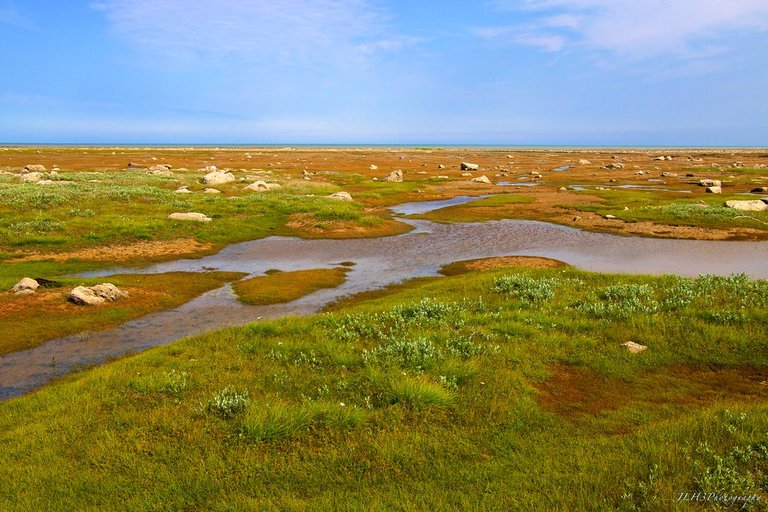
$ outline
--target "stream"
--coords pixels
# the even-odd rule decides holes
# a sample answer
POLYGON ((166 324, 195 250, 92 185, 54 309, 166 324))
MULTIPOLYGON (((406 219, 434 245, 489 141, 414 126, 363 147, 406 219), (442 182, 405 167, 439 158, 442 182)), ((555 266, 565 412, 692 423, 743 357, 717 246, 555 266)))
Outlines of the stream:
MULTIPOLYGON (((496 256, 528 255, 555 258, 581 269, 611 273, 696 276, 703 273, 714 274, 746 273, 755 278, 768 278, 768 242, 735 242, 640 238, 589 232, 563 226, 533 221, 496 221, 481 223, 445 224, 403 219, 415 227, 410 233, 384 238, 333 240, 274 237, 231 245, 216 254, 198 259, 185 259, 157 264, 141 269, 117 267, 81 275, 91 277, 127 273, 161 273, 175 271, 200 272, 210 270, 245 272, 250 276, 260 275, 271 268, 286 271, 333 267, 345 261, 354 262, 345 282, 337 288, 320 290, 290 303, 250 307, 237 302, 230 285, 210 291, 175 309, 150 314, 106 331, 82 333, 54 340, 33 348, 0 357, 0 400, 20 396, 44 385, 54 378, 88 366, 100 364, 114 358, 222 327, 240 325, 259 320, 314 313, 341 297, 420 277, 438 275, 439 267, 455 261, 496 256)), ((481 198, 458 197, 451 200, 401 204, 390 209, 398 215, 414 214, 463 203, 481 198)))

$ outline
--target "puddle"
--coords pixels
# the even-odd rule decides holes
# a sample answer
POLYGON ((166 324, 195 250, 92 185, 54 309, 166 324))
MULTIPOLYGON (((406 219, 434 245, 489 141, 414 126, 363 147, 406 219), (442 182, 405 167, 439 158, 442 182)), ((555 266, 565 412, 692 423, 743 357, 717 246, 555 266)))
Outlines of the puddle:
POLYGON ((502 182, 497 182, 497 185, 502 186, 512 186, 533 187, 538 186, 542 183, 538 182, 516 182, 500 181, 502 182))
MULTIPOLYGON (((692 191, 688 190, 671 189, 660 187, 653 185, 644 185, 627 184, 623 185, 609 185, 602 186, 602 190, 621 189, 627 189, 645 191, 667 192, 684 193, 692 193, 692 191)), ((598 190, 598 186, 569 185, 568 188, 574 191, 598 190)))
POLYGON ((489 195, 482 195, 480 196, 458 196, 451 199, 430 201, 414 202, 404 203, 390 207, 389 209, 396 214, 407 215, 421 214, 448 207, 467 203, 490 197, 489 195))
POLYGON ((573 165, 565 165, 563 166, 557 167, 552 169, 552 171, 556 172, 560 172, 565 171, 574 167, 573 165))
MULTIPOLYGON (((284 271, 331 267, 342 261, 355 262, 348 273, 348 280, 337 288, 321 290, 290 303, 265 306, 246 306, 237 302, 229 286, 213 290, 176 309, 151 314, 107 331, 70 336, 0 358, 0 400, 21 395, 44 385, 52 379, 88 365, 101 364, 112 358, 135 352, 221 327, 244 324, 262 319, 314 313, 339 297, 386 286, 416 277, 436 275, 440 266, 454 261, 497 256, 541 256, 557 259, 586 270, 616 273, 697 275, 703 273, 724 275, 743 272, 755 278, 768 278, 768 242, 723 242, 640 238, 588 232, 557 225, 532 221, 496 221, 483 223, 445 224, 408 220, 417 230, 389 238, 337 240, 308 240, 284 237, 274 237, 232 245, 212 256, 161 263, 144 269, 118 268, 86 274, 90 276, 104 276, 122 272, 157 273, 176 271, 200 272, 208 268, 258 275, 273 267, 284 271)), ((417 213, 480 199, 466 197, 445 201, 432 201, 427 204, 405 204, 393 209, 401 213, 417 213)))

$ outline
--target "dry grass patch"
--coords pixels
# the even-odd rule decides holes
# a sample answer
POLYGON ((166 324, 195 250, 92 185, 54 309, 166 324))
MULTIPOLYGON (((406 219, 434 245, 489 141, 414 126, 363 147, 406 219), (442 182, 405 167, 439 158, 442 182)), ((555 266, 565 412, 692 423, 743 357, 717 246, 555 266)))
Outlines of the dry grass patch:
POLYGON ((265 305, 290 302, 320 289, 327 288, 333 288, 343 283, 346 277, 347 268, 335 268, 331 269, 316 269, 288 272, 275 272, 268 275, 260 276, 234 283, 233 287, 240 301, 252 305, 265 305))

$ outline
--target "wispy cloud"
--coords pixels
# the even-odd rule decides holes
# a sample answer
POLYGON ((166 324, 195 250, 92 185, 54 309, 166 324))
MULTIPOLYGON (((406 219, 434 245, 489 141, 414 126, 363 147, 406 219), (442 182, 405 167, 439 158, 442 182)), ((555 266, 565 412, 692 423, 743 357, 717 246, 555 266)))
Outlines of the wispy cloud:
POLYGON ((737 31, 763 31, 768 29, 768 2, 764 0, 505 0, 494 0, 491 4, 503 10, 523 13, 532 19, 526 23, 504 27, 505 31, 472 31, 476 34, 487 38, 506 37, 520 44, 532 45, 551 51, 563 49, 579 48, 612 53, 625 58, 642 59, 663 55, 674 55, 685 58, 701 58, 727 50, 725 39, 737 31))
POLYGON ((294 64, 298 62, 331 65, 338 65, 378 51, 399 48, 414 41, 391 32, 386 14, 365 0, 222 0, 215 2, 203 0, 101 0, 91 5, 104 13, 116 35, 159 56, 185 60, 215 60, 221 58, 237 58, 249 63, 294 64))
POLYGON ((37 30, 38 28, 36 24, 31 19, 24 15, 12 4, 4 3, 6 4, 0 4, 0 23, 7 24, 27 30, 37 30))

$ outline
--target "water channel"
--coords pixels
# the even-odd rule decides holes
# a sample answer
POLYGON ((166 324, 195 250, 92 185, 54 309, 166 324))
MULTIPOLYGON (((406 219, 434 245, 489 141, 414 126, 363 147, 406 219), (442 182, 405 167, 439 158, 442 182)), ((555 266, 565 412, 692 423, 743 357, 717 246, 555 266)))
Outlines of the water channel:
MULTIPOLYGON (((388 238, 334 240, 308 240, 284 237, 274 237, 232 245, 213 255, 198 259, 185 259, 153 265, 142 269, 114 268, 86 275, 105 276, 121 273, 159 273, 175 271, 201 272, 209 269, 243 272, 255 277, 272 268, 284 271, 333 267, 348 260, 355 263, 347 275, 347 281, 337 288, 321 290, 289 303, 264 306, 246 306, 237 301, 229 285, 210 291, 175 309, 151 314, 106 331, 80 334, 54 340, 33 348, 0 357, 0 400, 22 395, 44 385, 52 379, 88 365, 100 364, 112 358, 169 343, 184 337, 227 326, 240 325, 263 319, 310 314, 343 296, 383 287, 417 277, 437 275, 439 267, 454 261, 495 256, 527 255, 554 258, 582 269, 612 273, 684 275, 746 273, 755 278, 768 278, 768 242, 734 242, 639 238, 596 233, 536 221, 496 221, 481 223, 447 224, 408 220, 416 229, 408 233, 388 238)), ((454 200, 404 204, 391 209, 402 215, 422 212, 479 199, 460 197, 454 200)))

